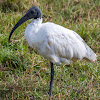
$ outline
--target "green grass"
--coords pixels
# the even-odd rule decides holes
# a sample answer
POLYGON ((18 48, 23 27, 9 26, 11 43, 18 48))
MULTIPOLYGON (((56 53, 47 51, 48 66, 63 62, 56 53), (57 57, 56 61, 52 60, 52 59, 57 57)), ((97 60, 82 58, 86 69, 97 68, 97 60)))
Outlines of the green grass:
POLYGON ((28 21, 22 25, 16 30, 11 38, 12 42, 8 43, 8 38, 11 30, 16 23, 25 13, 30 7, 35 5, 40 7, 43 13, 43 22, 51 21, 57 24, 58 24, 75 31, 80 35, 93 50, 97 55, 97 61, 96 63, 92 63, 88 61, 82 61, 80 62, 78 61, 74 63, 69 66, 67 66, 63 64, 59 66, 54 65, 55 71, 54 81, 53 85, 53 94, 52 98, 55 100, 90 100, 99 100, 100 98, 100 1, 98 0, 43 0, 4 0, 6 1, 0 0, 0 100, 16 100, 14 99, 23 100, 32 100, 39 99, 46 100, 51 99, 48 94, 50 78, 50 66, 49 61, 48 61, 39 55, 35 54, 35 53, 32 48, 29 47, 28 44, 24 38, 24 31, 26 27, 30 22, 31 21, 28 21))

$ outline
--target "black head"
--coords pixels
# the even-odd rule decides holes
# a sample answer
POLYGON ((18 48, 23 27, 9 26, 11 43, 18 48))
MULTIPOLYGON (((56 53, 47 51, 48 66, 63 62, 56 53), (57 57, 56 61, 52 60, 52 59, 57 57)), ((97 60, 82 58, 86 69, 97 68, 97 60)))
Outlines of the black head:
POLYGON ((42 18, 42 12, 39 7, 35 6, 31 8, 30 8, 27 12, 17 23, 13 28, 9 36, 9 42, 12 35, 16 28, 26 21, 33 18, 35 19, 40 18, 42 18))
POLYGON ((27 11, 26 15, 29 19, 34 18, 34 19, 41 18, 42 18, 42 12, 38 6, 35 6, 31 8, 27 11))

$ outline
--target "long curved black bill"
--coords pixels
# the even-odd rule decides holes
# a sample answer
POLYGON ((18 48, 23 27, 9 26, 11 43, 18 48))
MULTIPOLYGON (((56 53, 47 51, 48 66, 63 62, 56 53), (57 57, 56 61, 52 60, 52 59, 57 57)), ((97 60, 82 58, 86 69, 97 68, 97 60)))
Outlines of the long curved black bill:
POLYGON ((29 19, 27 15, 27 14, 21 18, 13 28, 9 36, 9 42, 12 35, 16 28, 29 19))

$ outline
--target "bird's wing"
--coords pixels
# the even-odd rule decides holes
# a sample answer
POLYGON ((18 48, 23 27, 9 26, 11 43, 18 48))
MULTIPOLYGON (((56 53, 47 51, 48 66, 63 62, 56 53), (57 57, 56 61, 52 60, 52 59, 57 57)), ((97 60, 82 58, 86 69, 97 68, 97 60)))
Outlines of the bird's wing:
POLYGON ((46 35, 49 47, 49 49, 50 47, 53 53, 54 54, 60 57, 68 59, 81 59, 85 57, 89 58, 89 59, 91 58, 87 57, 87 53, 89 57, 90 55, 91 54, 86 52, 89 52, 94 53, 86 44, 84 41, 78 34, 71 30, 65 28, 59 25, 52 23, 45 23, 44 26, 45 26, 45 30, 47 34, 46 35))
POLYGON ((76 32, 74 32, 75 36, 82 42, 83 42, 84 45, 86 49, 86 56, 85 57, 91 61, 93 62, 97 61, 97 57, 96 59, 97 56, 93 51, 86 43, 76 32))

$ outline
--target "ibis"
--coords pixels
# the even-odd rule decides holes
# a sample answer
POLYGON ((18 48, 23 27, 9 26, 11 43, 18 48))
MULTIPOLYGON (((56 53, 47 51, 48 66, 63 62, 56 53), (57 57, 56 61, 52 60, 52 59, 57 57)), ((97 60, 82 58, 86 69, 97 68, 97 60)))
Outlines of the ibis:
POLYGON ((82 60, 84 58, 85 58, 93 62, 94 62, 98 59, 96 59, 96 55, 93 51, 85 42, 77 33, 69 29, 65 28, 64 27, 51 22, 42 23, 42 12, 38 6, 33 6, 35 7, 30 8, 26 13, 16 24, 13 28, 9 36, 9 42, 12 35, 16 28, 20 26, 21 24, 30 19, 33 19, 31 23, 29 24, 25 30, 24 36, 30 47, 31 47, 36 51, 42 56, 50 61, 51 71, 51 76, 50 85, 49 94, 52 95, 52 91, 54 75, 54 69, 53 65, 55 64, 60 65, 62 63, 66 64, 67 65, 71 64, 73 61, 82 60))

